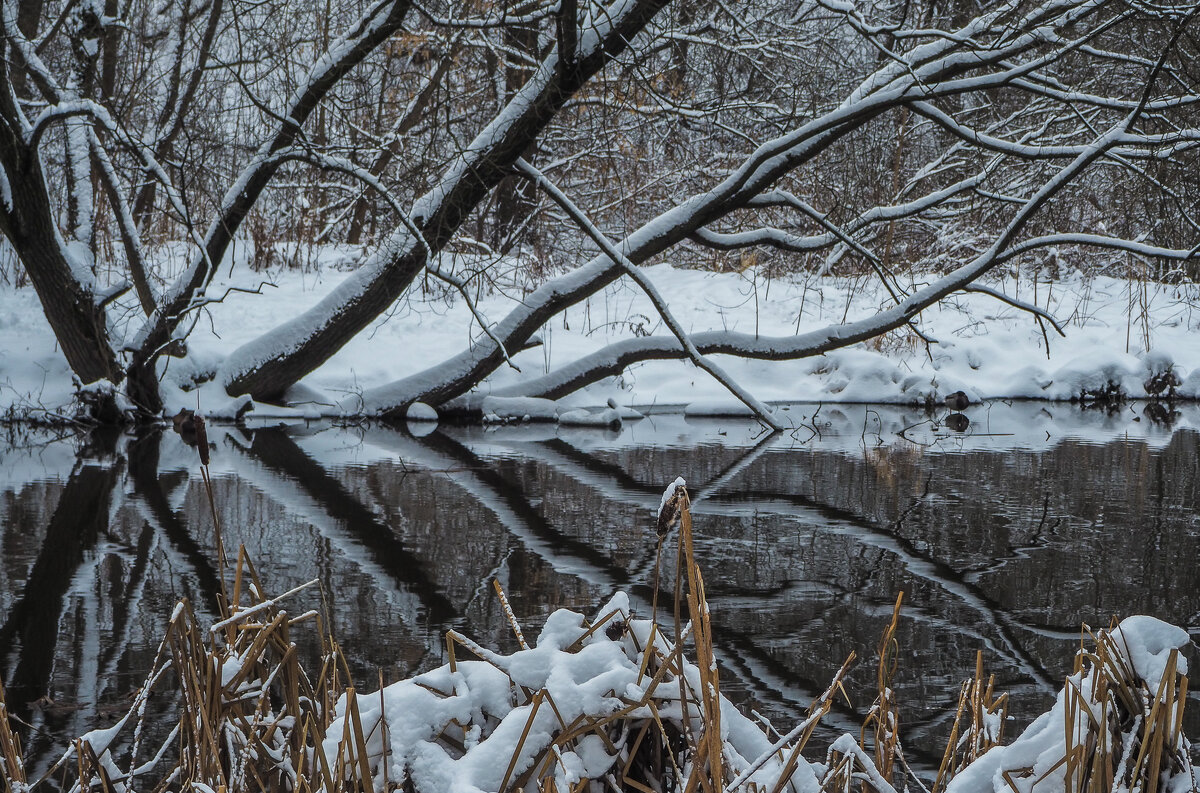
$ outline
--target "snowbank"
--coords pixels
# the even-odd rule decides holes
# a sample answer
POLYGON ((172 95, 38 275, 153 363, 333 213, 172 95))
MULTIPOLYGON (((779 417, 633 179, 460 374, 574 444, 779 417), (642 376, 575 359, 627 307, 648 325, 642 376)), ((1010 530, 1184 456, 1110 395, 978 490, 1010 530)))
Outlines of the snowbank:
MULTIPOLYGON (((1066 400, 1118 392, 1134 399, 1166 395, 1200 399, 1200 349, 1193 337, 1200 324, 1200 288, 1190 285, 1142 284, 1075 274, 1048 285, 1025 278, 992 280, 989 285, 1046 309, 1063 323, 1067 336, 1045 335, 1030 316, 979 292, 955 296, 919 316, 920 330, 931 344, 908 330, 810 359, 772 363, 715 356, 723 368, 759 399, 776 402, 922 404, 959 390, 983 400, 1012 399, 1066 400), (1129 294, 1147 288, 1146 311, 1129 294)), ((772 337, 788 336, 871 315, 888 302, 885 294, 859 279, 808 276, 770 279, 755 273, 714 273, 676 269, 664 264, 645 268, 687 331, 727 330, 772 337)), ((396 307, 288 393, 288 407, 253 405, 254 413, 301 418, 337 415, 363 391, 420 371, 461 351, 481 331, 465 304, 419 293, 406 296, 396 307)), ((248 405, 230 400, 212 378, 230 351, 283 322, 339 285, 348 274, 328 267, 318 272, 283 271, 265 276, 275 284, 261 294, 229 293, 224 302, 211 304, 189 338, 187 357, 165 361, 164 385, 169 412, 198 403, 192 383, 200 379, 199 401, 205 412, 234 415, 248 405)), ((503 367, 481 389, 476 400, 504 392, 620 340, 667 333, 642 291, 622 280, 551 321, 539 331, 542 344, 512 355, 515 368, 503 367)), ((41 312, 33 289, 0 288, 0 411, 24 416, 68 410, 73 390, 70 373, 41 312)), ((741 415, 746 409, 706 374, 685 361, 643 362, 550 406, 492 403, 490 412, 503 421, 548 420, 572 407, 690 405, 690 415, 741 415)), ((524 289, 513 285, 508 296, 495 291, 477 301, 482 314, 495 322, 520 301, 524 289)), ((264 276, 238 268, 210 291, 257 287, 264 276)), ((131 306, 114 330, 119 335, 133 329, 137 313, 131 306)), ((911 275, 913 287, 930 279, 911 275)))
MULTIPOLYGON (((601 790, 629 776, 641 739, 628 743, 639 727, 701 736, 707 728, 700 699, 701 671, 686 658, 677 666, 672 645, 650 621, 631 618, 627 595, 618 592, 593 621, 566 609, 551 613, 534 645, 503 656, 452 633, 451 638, 482 660, 453 662, 370 695, 341 697, 321 751, 350 777, 371 778, 378 790, 384 778, 420 793, 474 793, 515 789, 601 790), (364 735, 365 758, 345 736, 364 735)), ((1108 774, 1104 790, 1139 790, 1156 772, 1164 793, 1186 793, 1197 789, 1189 742, 1178 727, 1187 690, 1179 687, 1188 666, 1178 651, 1190 643, 1187 632, 1150 617, 1134 615, 1111 631, 1098 633, 1096 651, 1082 656, 1054 705, 1011 744, 995 746, 951 778, 946 793, 1059 793, 1077 789, 1081 775, 1108 774)), ((837 756, 852 757, 856 775, 878 793, 894 790, 854 734, 843 734, 829 746, 829 763, 811 763, 797 754, 790 772, 787 758, 813 716, 785 735, 771 733, 720 697, 720 736, 729 789, 777 789, 785 773, 797 792, 840 789, 837 756)), ((659 768, 675 765, 685 777, 704 739, 697 739, 679 758, 658 757, 659 768)))
POLYGON ((994 747, 952 779, 945 793, 1053 793, 1079 789, 1083 775, 1110 774, 1109 783, 1088 789, 1140 790, 1150 769, 1159 769, 1158 790, 1170 793, 1187 793, 1199 789, 1190 756, 1190 743, 1177 726, 1186 696, 1179 692, 1179 676, 1187 674, 1187 661, 1179 652, 1191 644, 1187 631, 1147 616, 1134 616, 1124 619, 1114 631, 1100 634, 1095 655, 1082 658, 1076 672, 1068 677, 1051 710, 1039 716, 1012 744, 994 747), (1142 747, 1154 746, 1156 737, 1161 740, 1160 757, 1142 747))
MULTIPOLYGON (((511 789, 522 779, 522 789, 595 790, 619 761, 624 778, 634 760, 627 753, 633 724, 678 731, 685 720, 695 735, 704 730, 699 700, 691 693, 681 707, 680 690, 699 691, 700 670, 684 658, 680 682, 672 645, 649 620, 631 619, 628 597, 619 591, 592 621, 566 608, 549 615, 534 646, 503 656, 460 638, 460 644, 484 660, 457 661, 387 687, 380 693, 340 699, 322 748, 325 758, 344 758, 347 775, 359 773, 364 759, 343 737, 365 731, 366 764, 377 783, 386 778, 422 793, 473 793, 511 789), (579 788, 582 780, 597 780, 591 787, 579 788)), ((730 775, 744 774, 746 781, 771 788, 786 769, 763 729, 722 697, 720 712, 723 759, 730 775)), ((801 758, 789 775, 795 791, 815 793, 821 789, 813 766, 801 758)))

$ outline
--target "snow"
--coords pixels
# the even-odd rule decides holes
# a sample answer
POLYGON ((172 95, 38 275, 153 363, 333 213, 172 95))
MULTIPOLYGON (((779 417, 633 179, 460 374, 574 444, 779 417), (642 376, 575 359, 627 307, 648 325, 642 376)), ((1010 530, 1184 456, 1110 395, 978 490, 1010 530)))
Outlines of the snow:
POLYGON ((406 414, 406 420, 410 422, 437 422, 439 417, 437 411, 432 407, 424 403, 414 402, 408 408, 406 414))
POLYGON ((581 408, 562 412, 558 416, 559 423, 568 426, 601 427, 619 429, 622 424, 622 418, 620 412, 613 408, 607 408, 594 412, 581 408))
MULTIPOLYGON (((485 660, 459 660, 452 669, 450 664, 357 698, 371 772, 378 779, 384 761, 391 780, 411 779, 414 788, 425 793, 450 793, 500 790, 516 748, 521 747, 510 773, 520 775, 548 748, 556 735, 585 716, 598 720, 627 708, 631 718, 651 718, 649 703, 656 701, 661 719, 680 718, 679 687, 667 679, 651 691, 652 676, 642 673, 643 649, 651 637, 650 621, 630 618, 630 602, 625 592, 618 592, 599 611, 594 624, 612 615, 628 627, 614 639, 601 629, 584 638, 589 622, 579 613, 560 608, 548 617, 534 646, 505 656, 463 641, 485 660), (387 730, 374 729, 382 720, 387 730), (452 740, 439 740, 444 731, 452 740), (531 701, 521 689, 534 694, 531 701)), ((722 697, 721 714, 725 759, 732 773, 746 772, 746 778, 770 787, 779 777, 783 766, 762 728, 722 697)), ((602 775, 616 760, 598 736, 589 735, 559 746, 560 760, 547 769, 561 786, 602 775)), ((329 759, 350 754, 348 767, 358 761, 353 746, 342 745, 350 703, 342 696, 322 748, 329 759)), ((820 790, 813 768, 801 758, 790 779, 795 789, 807 793, 820 790)), ((694 691, 699 687, 699 669, 685 660, 682 672, 694 691)), ((659 631, 654 638, 660 652, 669 656, 672 647, 659 631)), ((687 717, 695 724, 698 714, 689 706, 687 717)))
POLYGON ((675 495, 676 491, 679 487, 686 487, 686 483, 683 477, 677 477, 664 491, 661 498, 656 515, 661 518, 663 510, 671 498, 675 495))
POLYGON ((684 411, 685 416, 704 417, 749 417, 754 415, 752 410, 741 401, 731 398, 715 398, 696 400, 688 403, 684 411))
MULTIPOLYGON (((1124 619, 1111 635, 1130 663, 1134 671, 1139 677, 1155 686, 1163 676, 1171 650, 1187 648, 1190 643, 1190 636, 1186 630, 1149 616, 1135 615, 1124 619)), ((1177 672, 1186 675, 1188 671, 1187 659, 1181 655, 1177 659, 1177 672)))
MULTIPOLYGON (((923 404, 960 390, 985 403, 1003 399, 1067 400, 1114 385, 1131 398, 1146 398, 1152 376, 1170 372, 1177 381, 1176 396, 1200 399, 1200 346, 1193 342, 1200 320, 1200 288, 1065 273, 1053 283, 1009 271, 986 284, 1050 312, 1062 322, 1067 337, 1044 336, 1031 317, 985 294, 956 294, 920 315, 919 326, 932 345, 906 330, 806 359, 774 361, 711 356, 756 399, 772 402, 923 404), (1149 312, 1130 311, 1131 297, 1145 287, 1149 312)), ((466 304, 455 296, 448 305, 440 294, 411 293, 288 393, 288 404, 275 407, 230 399, 213 375, 230 367, 229 352, 295 318, 299 309, 364 279, 330 267, 260 274, 237 265, 208 290, 219 295, 228 287, 255 288, 266 279, 276 286, 260 295, 236 292, 206 307, 188 342, 188 357, 162 362, 168 414, 197 404, 196 378, 201 406, 211 416, 231 418, 250 405, 250 415, 300 419, 339 415, 362 407, 364 394, 445 361, 460 361, 471 337, 483 338, 466 304)), ((678 351, 678 343, 659 323, 647 296, 632 283, 622 279, 547 323, 539 332, 545 343, 512 355, 521 372, 503 366, 476 393, 474 405, 503 420, 580 420, 599 426, 606 422, 569 411, 614 404, 621 419, 634 418, 632 407, 689 406, 688 415, 744 415, 747 409, 716 381, 684 359, 645 361, 553 402, 526 398, 530 384, 614 345, 659 345, 678 351)), ((768 277, 761 272, 712 273, 658 265, 642 268, 697 345, 731 335, 765 355, 788 349, 797 339, 849 318, 872 316, 887 300, 885 292, 860 279, 831 276, 768 277)), ((0 285, 0 414, 34 416, 71 411, 72 378, 31 289, 0 285)), ((493 322, 502 319, 527 296, 525 284, 511 283, 478 299, 479 310, 493 322)), ((138 321, 132 292, 116 300, 117 332, 128 336, 138 321)), ((909 287, 919 287, 932 279, 913 274, 909 287)))
POLYGON ((485 415, 495 417, 499 420, 543 421, 555 421, 558 416, 557 405, 551 400, 526 397, 516 397, 488 396, 482 400, 482 409, 485 415))

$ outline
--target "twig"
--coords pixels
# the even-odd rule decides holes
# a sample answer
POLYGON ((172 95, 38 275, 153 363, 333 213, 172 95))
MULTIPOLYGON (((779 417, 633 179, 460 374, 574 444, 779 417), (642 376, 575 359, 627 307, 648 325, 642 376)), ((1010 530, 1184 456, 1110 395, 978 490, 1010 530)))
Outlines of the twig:
POLYGON ((1059 335, 1065 337, 1065 333, 1059 323, 1050 313, 1036 305, 1028 303, 1012 297, 998 290, 978 284, 970 284, 963 287, 963 292, 973 292, 988 295, 1009 305, 1032 314, 1036 317, 1050 322, 1059 335))

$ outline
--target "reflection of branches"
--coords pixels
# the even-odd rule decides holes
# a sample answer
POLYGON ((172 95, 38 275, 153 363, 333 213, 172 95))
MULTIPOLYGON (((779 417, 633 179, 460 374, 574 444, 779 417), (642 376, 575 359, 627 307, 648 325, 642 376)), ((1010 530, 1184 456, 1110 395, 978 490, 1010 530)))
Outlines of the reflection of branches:
POLYGON ((280 429, 261 429, 255 432, 253 443, 246 453, 264 466, 267 472, 281 476, 298 486, 306 496, 314 501, 331 521, 341 525, 354 543, 368 550, 385 575, 393 579, 400 588, 416 595, 431 622, 440 625, 451 624, 459 617, 460 611, 443 593, 438 583, 429 576, 426 564, 403 544, 390 526, 364 505, 337 479, 301 450, 285 431, 280 429))
POLYGON ((594 586, 610 590, 629 584, 629 571, 610 559, 608 555, 583 541, 564 534, 552 526, 528 501, 519 482, 498 467, 486 462, 461 443, 438 431, 419 439, 406 436, 399 431, 380 428, 371 430, 371 439, 385 448, 397 451, 411 463, 417 462, 434 471, 448 469, 458 471, 451 478, 452 482, 463 489, 499 519, 501 525, 558 573, 575 576, 594 586))
MULTIPOLYGON (((9 692, 21 706, 47 693, 57 645, 64 600, 76 573, 106 527, 113 490, 119 478, 120 467, 109 462, 102 465, 81 459, 68 479, 46 531, 40 552, 27 577, 22 595, 9 611, 0 629, 0 651, 5 662, 14 645, 21 648, 12 675, 4 682, 9 692)), ((95 439, 111 449, 112 439, 95 439)))
MULTIPOLYGON (((1015 627, 1031 634, 1059 639, 1077 639, 1076 633, 1056 632, 1023 624, 1006 612, 976 585, 966 582, 959 573, 945 563, 919 550, 912 542, 893 530, 878 526, 849 511, 822 503, 801 495, 757 491, 753 497, 754 508, 765 511, 773 506, 778 514, 795 515, 797 505, 813 511, 821 518, 812 522, 815 532, 847 537, 857 543, 886 551, 899 561, 909 574, 938 585, 942 590, 981 615, 995 628, 1011 662, 1049 692, 1057 685, 1041 666, 1021 645, 1010 629, 1015 627)), ((722 500, 730 504, 740 503, 750 497, 731 496, 722 500)))
POLYGON ((125 585, 118 590, 114 587, 112 610, 112 629, 113 641, 101 650, 99 661, 100 679, 95 693, 98 697, 115 674, 118 661, 128 648, 131 641, 132 619, 135 607, 142 602, 151 557, 156 548, 158 532, 147 522, 140 533, 131 558, 127 558, 128 567, 125 585))
MULTIPOLYGON (((575 576, 592 584, 625 588, 634 604, 649 612, 650 587, 636 583, 607 554, 578 539, 565 536, 531 506, 520 482, 492 461, 478 456, 461 443, 438 432, 415 440, 397 431, 372 429, 371 441, 433 469, 453 469, 457 472, 449 479, 463 488, 500 519, 501 525, 527 548, 547 562, 558 574, 575 576)), ((724 668, 733 672, 748 690, 773 703, 793 708, 814 697, 824 685, 785 665, 756 645, 759 640, 717 611, 717 656, 724 668)), ((568 463, 576 477, 581 467, 590 472, 584 475, 594 487, 603 488, 602 481, 618 481, 625 500, 640 503, 642 490, 658 504, 659 488, 640 484, 616 467, 590 457, 590 463, 568 463)), ((558 460, 547 463, 555 472, 563 473, 561 462, 588 456, 564 443, 553 441, 539 445, 539 459, 545 463, 547 450, 558 460)), ((769 589, 751 596, 742 592, 739 597, 749 608, 762 609, 765 603, 774 602, 790 587, 769 589)), ((729 481, 732 472, 744 470, 747 457, 756 457, 770 442, 758 444, 728 466, 714 480, 714 484, 729 481)), ((838 732, 856 728, 852 717, 834 721, 838 732)), ((599 492, 611 498, 607 489, 599 492)))
MULTIPOLYGON (((708 484, 697 489, 708 498, 702 503, 697 499, 695 513, 706 515, 731 515, 740 513, 740 504, 752 501, 756 512, 778 515, 789 520, 797 520, 797 505, 817 514, 812 523, 818 532, 846 535, 858 542, 891 554, 911 574, 938 584, 942 590, 984 615, 997 631, 1008 652, 995 648, 1042 687, 1052 687, 1049 676, 1007 629, 1012 626, 1033 634, 1058 639, 1075 639, 1074 632, 1052 630, 1023 624, 1008 614, 976 585, 967 581, 951 567, 920 551, 899 533, 899 529, 920 503, 919 499, 905 509, 890 528, 879 527, 854 513, 798 495, 765 492, 756 487, 753 496, 733 494, 723 497, 715 494, 737 473, 743 471, 775 442, 768 440, 751 448, 746 455, 728 466, 708 484)), ((658 505, 659 488, 637 482, 618 466, 596 459, 560 440, 538 443, 538 459, 559 473, 570 477, 611 499, 647 509, 658 505)), ((927 478, 926 493, 931 484, 927 478)))
POLYGON ((218 596, 222 589, 219 577, 210 560, 209 554, 196 542, 186 524, 172 509, 159 475, 159 455, 162 432, 156 428, 137 437, 128 447, 130 475, 135 486, 136 499, 148 521, 162 533, 192 570, 200 589, 200 597, 195 599, 208 609, 216 609, 218 596))

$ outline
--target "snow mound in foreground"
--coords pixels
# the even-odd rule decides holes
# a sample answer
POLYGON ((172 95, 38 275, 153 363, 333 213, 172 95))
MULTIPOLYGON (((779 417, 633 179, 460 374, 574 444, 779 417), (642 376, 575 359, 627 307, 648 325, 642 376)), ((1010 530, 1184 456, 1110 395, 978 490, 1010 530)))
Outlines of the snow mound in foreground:
POLYGON ((1200 789, 1190 757, 1190 745, 1180 728, 1186 693, 1187 660, 1179 653, 1191 643, 1188 632, 1149 616, 1134 616, 1124 619, 1117 628, 1097 635, 1095 653, 1079 653, 1074 673, 1068 677, 1052 708, 1034 721, 1012 744, 993 748, 954 777, 945 793, 1051 793, 1084 789, 1084 779, 1101 784, 1086 789, 1122 791, 1156 789, 1165 793, 1193 793, 1200 789))
MULTIPOLYGON (((704 711, 700 668, 675 654, 673 644, 648 620, 631 619, 628 596, 619 592, 590 624, 580 613, 563 609, 550 614, 537 642, 509 655, 492 652, 451 631, 450 638, 483 661, 458 661, 362 697, 342 696, 321 749, 346 769, 369 769, 372 780, 389 779, 419 793, 470 793, 507 790, 609 790, 650 754, 662 775, 674 767, 686 780, 705 753, 708 725, 715 723, 704 711), (365 758, 345 735, 364 735, 365 758)), ((1161 793, 1188 793, 1199 789, 1181 724, 1187 663, 1179 651, 1190 643, 1187 632, 1151 617, 1135 615, 1112 630, 1097 632, 1094 652, 1081 653, 1055 704, 1010 745, 992 748, 953 776, 945 793, 1066 793, 1099 776, 1104 791, 1148 790, 1153 777, 1161 793)), ((825 763, 811 763, 800 756, 796 738, 815 717, 773 742, 763 725, 746 717, 722 695, 718 699, 723 777, 731 790, 790 789, 806 793, 842 788, 838 780, 852 779, 874 793, 896 793, 858 737, 847 732, 832 743, 825 763)), ((991 724, 990 735, 998 737, 998 724, 991 724)))
MULTIPOLYGON (((659 745, 660 728, 679 739, 685 726, 700 735, 704 721, 700 701, 689 694, 684 708, 680 704, 681 683, 672 645, 651 621, 631 619, 628 596, 618 592, 590 624, 580 613, 563 609, 550 614, 535 644, 509 655, 494 653, 452 633, 450 637, 484 660, 455 662, 358 698, 353 704, 365 736, 366 759, 374 779, 406 780, 420 793, 468 793, 514 789, 537 789, 540 781, 562 790, 599 789, 579 784, 588 779, 600 786, 606 774, 634 759, 612 751, 621 745, 623 725, 646 727, 645 745, 659 745)), ((771 789, 786 769, 762 728, 720 697, 720 730, 725 771, 771 789)), ((347 723, 352 703, 343 695, 323 747, 326 757, 345 757, 346 767, 361 767, 357 751, 341 739, 359 728, 347 723)), ((821 790, 813 766, 801 759, 788 774, 795 790, 808 793, 821 790)), ((684 659, 682 688, 692 693, 701 690, 700 669, 684 659)))

